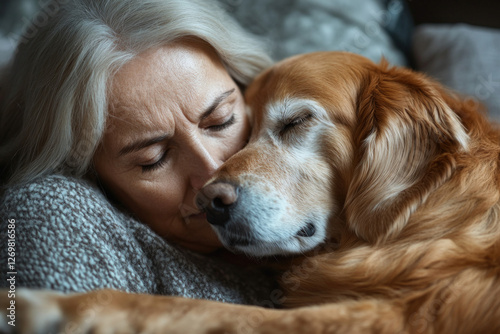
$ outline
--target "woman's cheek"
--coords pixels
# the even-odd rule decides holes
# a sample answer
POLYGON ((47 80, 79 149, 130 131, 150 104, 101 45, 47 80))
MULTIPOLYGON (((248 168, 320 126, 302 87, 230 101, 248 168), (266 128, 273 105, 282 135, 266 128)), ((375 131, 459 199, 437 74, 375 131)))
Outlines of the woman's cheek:
POLYGON ((180 190, 175 181, 169 184, 168 180, 158 179, 160 180, 150 180, 141 182, 129 191, 133 196, 135 210, 138 215, 148 217, 148 220, 154 219, 155 220, 165 217, 165 213, 171 215, 175 215, 178 210, 175 210, 176 204, 181 202, 181 197, 180 190))

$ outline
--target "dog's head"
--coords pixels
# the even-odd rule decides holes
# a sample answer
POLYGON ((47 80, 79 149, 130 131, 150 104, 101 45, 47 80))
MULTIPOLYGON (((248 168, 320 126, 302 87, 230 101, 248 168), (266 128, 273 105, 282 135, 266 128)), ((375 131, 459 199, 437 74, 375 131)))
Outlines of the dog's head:
POLYGON ((457 115, 446 105, 441 87, 423 76, 404 69, 389 68, 385 65, 376 65, 362 57, 347 53, 323 52, 293 57, 281 62, 259 76, 246 90, 246 100, 253 113, 253 131, 247 146, 228 160, 196 197, 197 205, 205 211, 209 221, 226 247, 253 255, 266 255, 300 253, 312 249, 343 230, 348 229, 360 238, 372 243, 392 237, 403 229, 409 217, 431 192, 450 176, 454 168, 453 154, 467 149, 468 137, 457 115))

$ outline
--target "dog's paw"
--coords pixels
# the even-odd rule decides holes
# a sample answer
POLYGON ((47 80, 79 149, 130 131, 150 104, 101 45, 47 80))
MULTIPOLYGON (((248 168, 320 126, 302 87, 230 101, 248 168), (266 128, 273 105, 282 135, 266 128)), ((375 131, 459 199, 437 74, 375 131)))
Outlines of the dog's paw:
POLYGON ((78 334, 98 333, 115 334, 143 333, 156 334, 179 334, 190 333, 194 334, 223 333, 229 325, 233 325, 233 316, 226 311, 236 307, 221 303, 175 297, 134 294, 111 290, 99 290, 78 294, 65 294, 49 291, 18 289, 15 298, 15 307, 13 323, 9 323, 8 305, 10 301, 6 291, 0 291, 0 313, 1 318, 0 327, 0 333, 39 334, 71 333, 78 334))
POLYGON ((63 294, 59 292, 44 290, 18 289, 14 296, 10 296, 6 290, 1 291, 0 302, 0 333, 36 334, 73 333, 83 334, 88 333, 99 333, 103 330, 108 333, 128 333, 129 323, 130 319, 126 318, 127 313, 123 312, 116 300, 119 293, 111 290, 102 290, 81 294, 63 294), (116 307, 108 307, 113 304, 116 307))
POLYGON ((57 333, 63 320, 63 315, 60 308, 59 301, 64 296, 58 292, 24 289, 19 289, 14 292, 6 290, 0 291, 0 333, 57 333))
POLYGON ((135 300, 140 298, 133 295, 129 298, 124 300, 125 293, 111 290, 100 290, 84 293, 63 294, 58 292, 40 290, 18 289, 13 297, 9 297, 7 290, 0 290, 0 333, 35 334, 76 333, 80 334, 91 333, 118 333, 122 334, 142 332, 143 324, 137 319, 131 317, 132 311, 136 305, 135 300), (8 310, 11 304, 16 305, 8 310))

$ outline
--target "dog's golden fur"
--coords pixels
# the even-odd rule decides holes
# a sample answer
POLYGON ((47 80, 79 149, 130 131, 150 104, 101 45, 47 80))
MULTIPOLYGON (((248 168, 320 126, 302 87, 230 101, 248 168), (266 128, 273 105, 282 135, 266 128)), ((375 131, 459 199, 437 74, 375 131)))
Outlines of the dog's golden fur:
MULTIPOLYGON (((264 72, 247 90, 245 98, 255 113, 253 136, 258 135, 267 103, 291 97, 306 98, 315 101, 325 109, 336 128, 319 142, 331 169, 332 196, 336 210, 329 221, 327 243, 303 256, 295 258, 286 272, 280 276, 284 293, 283 303, 289 310, 274 310, 165 297, 142 296, 106 291, 115 298, 112 307, 107 307, 104 314, 115 308, 116 314, 143 313, 148 315, 146 320, 124 316, 133 328, 164 328, 159 333, 472 333, 500 333, 500 248, 499 175, 500 133, 471 100, 462 99, 423 75, 405 69, 391 68, 386 64, 376 65, 361 57, 350 54, 324 52, 293 57, 264 72), (249 314, 255 316, 253 321, 244 320, 249 314)), ((259 158, 244 152, 229 160, 216 177, 233 177, 242 170, 249 171, 259 158)), ((91 294, 72 297, 44 297, 47 302, 55 303, 68 317, 75 313, 73 304, 92 298, 91 294)), ((265 175, 278 178, 277 171, 267 170, 265 175)))

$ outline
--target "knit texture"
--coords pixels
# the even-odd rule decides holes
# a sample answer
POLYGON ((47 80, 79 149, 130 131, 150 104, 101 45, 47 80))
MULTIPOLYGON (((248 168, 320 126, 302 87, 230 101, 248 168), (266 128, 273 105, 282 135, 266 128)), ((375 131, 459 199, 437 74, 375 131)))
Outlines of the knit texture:
POLYGON ((234 266, 221 261, 172 246, 146 226, 115 208, 96 186, 85 180, 55 175, 51 175, 26 185, 11 188, 6 191, 0 205, 0 234, 2 273, 1 287, 7 287, 7 226, 9 219, 15 219, 16 265, 16 287, 44 288, 66 292, 82 292, 102 288, 111 288, 130 292, 181 296, 244 304, 262 304, 268 299, 273 286, 270 278, 256 268, 234 266))

